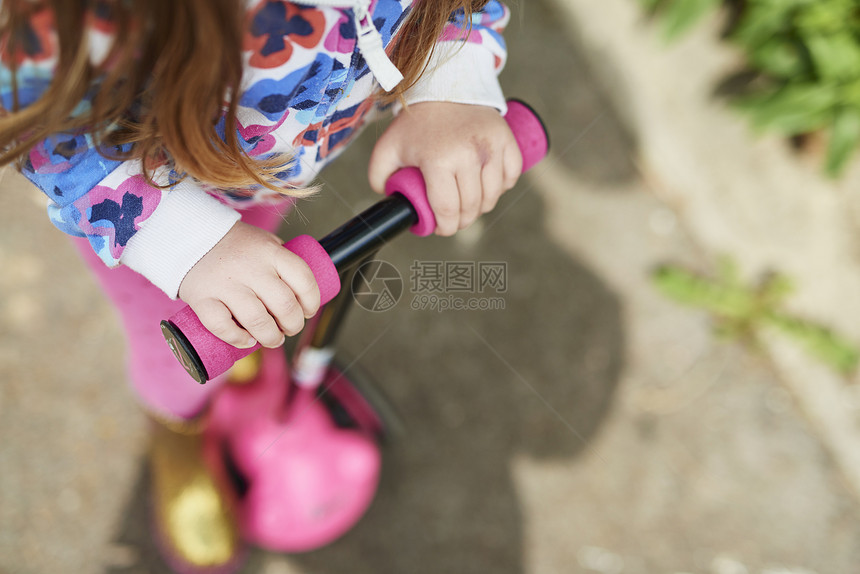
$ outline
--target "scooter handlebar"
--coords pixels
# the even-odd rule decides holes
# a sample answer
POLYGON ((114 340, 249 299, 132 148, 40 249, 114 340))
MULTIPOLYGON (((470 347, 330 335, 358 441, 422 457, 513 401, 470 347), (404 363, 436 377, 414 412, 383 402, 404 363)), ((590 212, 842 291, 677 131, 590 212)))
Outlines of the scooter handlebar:
MULTIPOLYGON (((244 349, 234 347, 218 338, 205 328, 190 307, 186 306, 167 320, 161 322, 162 331, 174 354, 191 376, 201 384, 225 372, 238 360, 260 348, 260 344, 244 349)), ((506 118, 523 156, 523 173, 531 168, 547 154, 549 146, 548 134, 538 115, 526 104, 518 100, 509 100, 506 118)), ((413 233, 420 236, 430 235, 436 228, 435 218, 426 195, 426 188, 420 169, 408 167, 396 172, 388 179, 385 190, 387 196, 399 192, 412 204, 417 216, 417 222, 410 228, 413 233)), ((308 263, 320 288, 321 304, 329 303, 341 289, 339 273, 325 249, 314 238, 302 234, 283 245, 308 263)))

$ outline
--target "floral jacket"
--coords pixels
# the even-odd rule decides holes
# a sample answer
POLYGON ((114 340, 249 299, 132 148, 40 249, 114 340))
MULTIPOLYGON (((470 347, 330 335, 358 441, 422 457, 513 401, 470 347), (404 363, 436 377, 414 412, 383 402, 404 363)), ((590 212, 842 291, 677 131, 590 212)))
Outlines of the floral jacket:
MULTIPOLYGON (((381 85, 391 88, 400 76, 375 40, 386 46, 405 19, 413 0, 247 0, 244 52, 245 67, 236 128, 240 143, 251 156, 291 152, 297 159, 280 177, 288 186, 306 187, 346 146, 364 124, 380 111, 369 97, 381 85)), ((49 198, 48 213, 55 226, 70 234, 87 238, 102 260, 110 266, 124 264, 140 273, 174 299, 187 271, 225 235, 240 216, 239 207, 283 198, 264 188, 226 195, 189 178, 165 190, 147 185, 138 160, 116 161, 100 155, 88 135, 63 133, 47 138, 31 150, 21 170, 49 198)), ((426 75, 406 95, 406 102, 445 101, 492 106, 504 114, 505 102, 496 77, 507 57, 501 33, 509 18, 508 8, 493 0, 472 16, 471 31, 465 43, 459 40, 468 23, 461 13, 452 14, 426 75)), ((25 54, 17 56, 18 101, 23 107, 37 100, 50 83, 57 58, 57 44, 50 8, 34 14, 25 54)), ((92 61, 100 61, 112 42, 110 22, 88 28, 92 61)), ((10 110, 13 100, 9 53, 0 54, 0 101, 10 110)), ((169 183, 169 173, 155 175, 159 184, 169 183)))

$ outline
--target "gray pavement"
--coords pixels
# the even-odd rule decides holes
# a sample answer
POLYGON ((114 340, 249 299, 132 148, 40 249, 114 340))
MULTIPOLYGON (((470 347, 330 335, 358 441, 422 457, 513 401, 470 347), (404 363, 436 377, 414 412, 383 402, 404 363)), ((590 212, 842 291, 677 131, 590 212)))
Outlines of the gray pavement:
MULTIPOLYGON (((854 574, 860 555, 860 510, 828 455, 767 361, 736 345, 713 341, 708 318, 660 298, 647 279, 649 269, 669 261, 706 269, 709 256, 690 240, 676 214, 660 203, 635 170, 636 147, 551 12, 538 1, 519 6, 508 35, 512 56, 504 78, 508 93, 530 101, 543 115, 553 135, 553 156, 522 181, 480 225, 453 239, 402 237, 379 253, 406 277, 414 261, 505 261, 509 282, 502 311, 412 311, 408 291, 395 309, 377 314, 353 309, 339 344, 383 388, 404 421, 407 430, 387 447, 382 489, 368 514, 354 530, 330 547, 297 557, 256 553, 245 571, 272 574, 344 572, 402 573, 445 572, 656 574, 854 574)), ((112 314, 64 238, 47 223, 38 196, 15 174, 0 181, 0 504, 0 573, 37 574, 51 572, 144 574, 164 571, 146 537, 145 424, 123 380, 121 335, 112 314)), ((354 174, 364 172, 375 127, 323 179, 326 185, 319 198, 301 204, 281 232, 284 237, 306 232, 320 236, 377 198, 354 174)))

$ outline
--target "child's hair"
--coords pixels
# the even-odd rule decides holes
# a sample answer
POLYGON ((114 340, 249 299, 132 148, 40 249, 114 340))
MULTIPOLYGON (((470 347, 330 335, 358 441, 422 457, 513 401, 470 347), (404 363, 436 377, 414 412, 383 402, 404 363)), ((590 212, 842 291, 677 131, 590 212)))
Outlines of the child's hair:
MULTIPOLYGON (((120 158, 141 158, 149 182, 154 167, 167 163, 182 173, 222 189, 237 189, 257 184, 292 195, 302 195, 298 190, 285 191, 275 178, 290 158, 253 159, 240 148, 235 129, 226 129, 223 141, 215 129, 222 114, 228 127, 236 124, 237 98, 241 86, 244 7, 242 0, 8 0, 0 2, 0 54, 12 73, 12 109, 0 109, 0 166, 22 158, 33 146, 52 133, 84 130, 92 135, 101 152, 120 158), (50 42, 41 37, 43 54, 26 53, 32 47, 33 23, 40 22, 57 33, 58 60, 50 86, 39 99, 21 110, 15 71, 24 58, 47 58, 51 52, 50 42), (106 29, 117 39, 104 62, 92 64, 87 29, 106 29), (75 110, 86 97, 91 105, 88 114, 75 110), (118 146, 130 144, 130 152, 118 153, 118 146)), ((424 74, 426 61, 453 11, 464 9, 468 23, 471 12, 484 6, 488 0, 416 0, 389 53, 405 78, 391 93, 376 95, 387 102, 398 98, 424 74)))

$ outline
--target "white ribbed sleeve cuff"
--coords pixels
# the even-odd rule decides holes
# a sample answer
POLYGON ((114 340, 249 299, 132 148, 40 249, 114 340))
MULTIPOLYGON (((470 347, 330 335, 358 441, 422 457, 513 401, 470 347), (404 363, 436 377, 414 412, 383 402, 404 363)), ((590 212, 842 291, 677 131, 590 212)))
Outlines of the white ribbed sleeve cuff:
POLYGON ((190 269, 221 240, 240 218, 239 213, 208 194, 192 182, 180 182, 166 196, 140 229, 129 240, 120 258, 121 263, 139 273, 173 299, 177 298, 180 284, 190 269))
MULTIPOLYGON (((446 102, 490 106, 498 109, 503 116, 507 111, 507 106, 495 69, 495 56, 487 49, 477 44, 458 42, 439 42, 431 57, 425 74, 418 83, 403 94, 407 104, 411 104, 429 101, 446 102)), ((392 106, 395 116, 403 109, 399 101, 392 106)))

